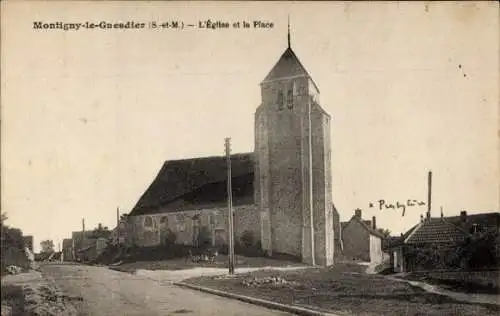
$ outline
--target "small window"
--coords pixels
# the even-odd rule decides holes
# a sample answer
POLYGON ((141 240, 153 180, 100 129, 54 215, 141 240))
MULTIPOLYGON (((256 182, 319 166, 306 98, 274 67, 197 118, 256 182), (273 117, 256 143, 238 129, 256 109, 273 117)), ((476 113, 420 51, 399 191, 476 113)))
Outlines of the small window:
POLYGON ((283 105, 284 101, 284 96, 282 91, 280 89, 277 94, 277 101, 278 109, 281 110, 283 109, 284 103, 283 105))
POLYGON ((287 107, 290 109, 294 108, 293 107, 293 90, 291 89, 289 89, 287 95, 287 107))

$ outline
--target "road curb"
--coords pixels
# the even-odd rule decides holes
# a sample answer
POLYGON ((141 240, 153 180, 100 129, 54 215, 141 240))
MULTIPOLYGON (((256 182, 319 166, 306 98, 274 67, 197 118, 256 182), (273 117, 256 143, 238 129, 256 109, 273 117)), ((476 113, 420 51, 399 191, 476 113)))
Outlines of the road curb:
POLYGON ((173 282, 174 285, 195 290, 228 298, 234 299, 248 303, 261 306, 268 308, 305 316, 339 316, 335 314, 317 311, 304 308, 296 306, 287 305, 279 303, 269 301, 247 296, 236 294, 226 292, 205 287, 194 285, 182 282, 173 282))

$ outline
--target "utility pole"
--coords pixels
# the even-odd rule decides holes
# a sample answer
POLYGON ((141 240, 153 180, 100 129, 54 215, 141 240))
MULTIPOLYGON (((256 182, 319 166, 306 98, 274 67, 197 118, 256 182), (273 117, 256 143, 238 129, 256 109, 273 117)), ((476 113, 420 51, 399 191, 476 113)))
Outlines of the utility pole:
POLYGON ((311 114, 312 98, 310 98, 308 104, 308 118, 309 124, 308 128, 309 158, 309 189, 309 199, 310 217, 310 221, 311 255, 311 264, 315 267, 315 245, 314 236, 315 238, 314 229, 314 224, 313 201, 313 177, 312 162, 313 164, 312 155, 312 125, 311 114))
POLYGON ((233 223, 234 217, 232 203, 232 178, 231 173, 230 142, 231 138, 225 138, 225 146, 227 166, 227 183, 228 205, 228 223, 229 227, 228 231, 229 235, 228 237, 229 249, 228 253, 229 261, 229 274, 234 274, 234 221, 233 223))
POLYGON ((120 241, 120 224, 119 211, 119 207, 117 207, 116 212, 116 219, 117 223, 116 230, 116 245, 119 245, 120 241))

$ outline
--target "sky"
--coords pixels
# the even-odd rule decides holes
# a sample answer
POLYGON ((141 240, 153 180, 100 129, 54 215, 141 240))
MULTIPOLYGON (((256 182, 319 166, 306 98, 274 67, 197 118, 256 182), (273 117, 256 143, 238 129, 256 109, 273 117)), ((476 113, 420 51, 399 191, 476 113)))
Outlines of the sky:
POLYGON ((2 212, 8 213, 8 224, 35 236, 35 247, 44 239, 53 239, 57 243, 81 228, 82 217, 88 230, 101 223, 112 228, 116 222, 116 208, 128 213, 156 175, 165 160, 224 154, 224 137, 231 137, 233 152, 252 152, 254 144, 254 113, 260 102, 260 83, 287 46, 287 19, 290 14, 292 47, 320 89, 320 104, 331 116, 333 200, 343 220, 348 220, 357 208, 361 208, 366 219, 377 216, 377 225, 399 234, 416 224, 427 206, 408 207, 403 217, 401 210, 368 208, 382 198, 390 203, 427 199, 427 171, 433 171, 433 193, 432 216, 439 216, 441 206, 445 215, 458 215, 462 209, 472 213, 500 210, 499 181, 499 11, 496 2, 372 2, 351 3, 195 2, 11 2, 2 2, 1 185, 2 212), (68 30, 33 30, 33 22, 97 23, 101 21, 142 23, 172 21, 196 24, 210 19, 215 22, 258 21, 274 23, 272 28, 186 29, 68 30))

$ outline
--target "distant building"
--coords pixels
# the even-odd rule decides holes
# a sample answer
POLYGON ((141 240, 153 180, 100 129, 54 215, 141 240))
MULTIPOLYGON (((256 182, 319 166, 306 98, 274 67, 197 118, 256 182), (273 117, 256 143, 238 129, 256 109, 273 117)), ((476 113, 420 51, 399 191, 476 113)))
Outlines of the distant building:
POLYGON ((92 239, 90 243, 88 243, 86 247, 81 248, 76 251, 76 255, 78 259, 78 261, 85 262, 93 261, 94 260, 103 252, 107 245, 108 241, 108 239, 103 237, 97 237, 99 238, 92 239))
POLYGON ((23 236, 24 244, 24 246, 30 250, 32 253, 34 250, 33 244, 34 246, 33 236, 29 235, 27 236, 23 236))
POLYGON ((342 225, 343 257, 348 260, 357 260, 375 263, 380 263, 383 261, 382 242, 384 235, 377 230, 375 217, 372 218, 372 221, 362 219, 362 211, 356 208, 355 213, 349 221, 341 223, 342 225))
POLYGON ((63 261, 73 261, 75 260, 74 256, 73 247, 73 240, 70 238, 66 238, 68 239, 63 239, 62 246, 63 261))
POLYGON ((124 219, 120 219, 119 223, 116 228, 115 228, 111 231, 111 235, 110 242, 114 245, 130 245, 129 237, 129 233, 127 223, 127 218, 122 218, 124 219))

